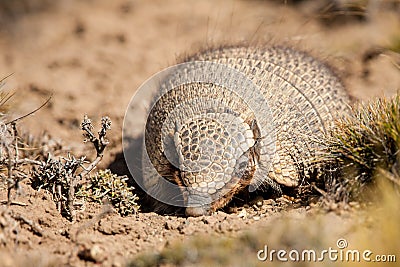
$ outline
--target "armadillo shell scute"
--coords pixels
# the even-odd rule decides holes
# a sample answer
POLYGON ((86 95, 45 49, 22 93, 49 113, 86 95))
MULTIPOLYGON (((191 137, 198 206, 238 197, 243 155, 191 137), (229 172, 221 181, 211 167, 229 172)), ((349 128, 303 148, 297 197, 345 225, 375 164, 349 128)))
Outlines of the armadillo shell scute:
MULTIPOLYGON (((237 94, 220 84, 210 84, 194 83, 181 85, 169 92, 163 92, 150 113, 146 127, 146 148, 151 156, 151 162, 160 175, 171 181, 189 188, 188 192, 196 191, 211 197, 211 202, 204 210, 197 208, 187 208, 188 215, 199 215, 213 211, 225 205, 236 193, 249 185, 257 186, 261 183, 265 183, 278 190, 280 186, 295 187, 305 178, 301 176, 313 167, 310 161, 320 148, 320 144, 315 141, 325 133, 336 117, 348 112, 349 96, 340 81, 327 66, 305 53, 286 47, 240 47, 233 47, 213 49, 196 54, 186 59, 187 62, 204 61, 226 65, 242 73, 254 84, 256 89, 268 102, 269 110, 256 110, 237 94), (175 146, 176 155, 166 155, 164 142, 161 136, 168 136, 168 140, 175 146)), ((235 77, 219 77, 223 79, 235 79, 235 77)), ((255 92, 242 92, 249 95, 255 92)))

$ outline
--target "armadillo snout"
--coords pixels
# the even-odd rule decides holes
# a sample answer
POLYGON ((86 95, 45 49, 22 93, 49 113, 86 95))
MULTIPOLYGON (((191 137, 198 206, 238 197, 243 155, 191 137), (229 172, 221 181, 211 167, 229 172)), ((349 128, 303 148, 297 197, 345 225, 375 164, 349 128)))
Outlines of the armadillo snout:
POLYGON ((188 216, 197 217, 205 215, 209 215, 210 214, 210 210, 209 207, 201 206, 197 206, 199 207, 187 207, 185 211, 185 215, 188 216))
POLYGON ((186 208, 185 213, 187 216, 191 216, 196 217, 204 215, 209 215, 211 212, 211 205, 212 199, 210 195, 206 193, 200 193, 196 190, 189 187, 188 187, 186 191, 186 195, 184 192, 187 207, 186 208))

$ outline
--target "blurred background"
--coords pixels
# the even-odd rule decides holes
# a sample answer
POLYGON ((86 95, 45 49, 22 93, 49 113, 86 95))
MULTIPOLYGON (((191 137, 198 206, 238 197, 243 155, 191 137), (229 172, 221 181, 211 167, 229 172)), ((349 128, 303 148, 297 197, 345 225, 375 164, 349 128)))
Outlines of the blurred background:
POLYGON ((47 106, 23 122, 32 133, 47 131, 54 137, 66 140, 69 146, 78 151, 84 149, 78 128, 83 115, 87 114, 96 122, 102 115, 109 115, 113 122, 113 131, 111 135, 111 148, 102 165, 107 165, 121 149, 121 130, 125 110, 136 89, 151 75, 176 62, 180 56, 192 53, 204 47, 222 44, 243 43, 254 45, 268 43, 282 43, 308 51, 333 66, 355 98, 363 100, 382 95, 392 96, 400 87, 400 0, 377 1, 373 0, 346 1, 308 0, 299 1, 247 0, 236 1, 220 0, 153 0, 149 1, 129 0, 0 0, 0 78, 12 74, 7 80, 6 88, 16 90, 14 114, 24 114, 39 106, 52 94, 52 99, 47 106))

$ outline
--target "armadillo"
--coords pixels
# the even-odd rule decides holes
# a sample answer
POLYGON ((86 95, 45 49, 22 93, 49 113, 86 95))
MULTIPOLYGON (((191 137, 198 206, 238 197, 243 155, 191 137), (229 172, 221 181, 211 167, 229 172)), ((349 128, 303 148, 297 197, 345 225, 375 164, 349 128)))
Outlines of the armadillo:
MULTIPOLYGON (((321 140, 333 123, 334 119, 348 112, 349 97, 342 83, 329 66, 306 53, 295 49, 281 46, 260 47, 232 46, 205 50, 188 57, 183 61, 185 64, 178 68, 159 84, 159 93, 149 114, 146 125, 145 147, 149 156, 151 164, 159 176, 180 187, 187 216, 197 216, 209 214, 225 206, 239 192, 251 187, 256 189, 261 185, 270 187, 278 191, 283 187, 298 187, 307 179, 307 175, 313 168, 313 161, 321 149, 321 140)), ((152 175, 144 175, 144 184, 148 189, 157 188, 158 180, 152 175)), ((172 194, 159 187, 157 194, 172 194)))

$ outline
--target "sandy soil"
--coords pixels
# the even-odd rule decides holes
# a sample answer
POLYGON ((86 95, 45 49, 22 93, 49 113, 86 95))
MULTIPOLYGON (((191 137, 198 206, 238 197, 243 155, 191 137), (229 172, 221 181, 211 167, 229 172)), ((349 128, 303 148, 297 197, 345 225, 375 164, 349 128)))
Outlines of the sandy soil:
MULTIPOLYGON (((400 50, 400 8, 381 4, 372 4, 368 6, 366 17, 362 19, 352 16, 338 16, 336 20, 324 20, 323 11, 317 11, 324 1, 302 1, 297 5, 284 4, 280 1, 234 1, 156 0, 152 1, 108 0, 68 1, 59 0, 50 5, 6 16, 4 12, 0 14, 0 77, 14 73, 7 81, 6 88, 17 89, 12 115, 16 116, 34 109, 52 95, 50 104, 22 122, 21 127, 37 135, 45 131, 68 147, 78 155, 88 153, 90 157, 94 156, 82 141, 79 125, 84 113, 97 122, 103 114, 111 117, 113 123, 110 138, 111 144, 100 167, 112 167, 115 172, 123 173, 121 158, 121 131, 125 110, 136 89, 151 75, 176 62, 177 57, 211 44, 242 42, 252 43, 281 42, 309 51, 334 66, 354 97, 363 101, 379 95, 393 95, 400 87, 400 55, 384 49, 396 47, 400 50), (369 60, 374 51, 384 51, 369 60)), ((24 256, 35 257, 38 265, 46 261, 55 261, 55 265, 92 266, 96 264, 80 258, 77 253, 95 247, 104 258, 104 266, 121 266, 128 259, 143 251, 159 250, 173 240, 181 240, 200 233, 223 235, 233 235, 261 224, 267 224, 275 216, 279 216, 282 209, 305 213, 308 208, 297 206, 284 198, 271 202, 265 199, 261 208, 248 205, 230 213, 220 211, 212 216, 193 218, 160 215, 150 212, 142 212, 136 215, 123 218, 115 214, 107 216, 99 221, 95 216, 101 212, 101 206, 90 205, 80 215, 76 223, 72 224, 58 213, 54 204, 46 194, 37 192, 24 183, 23 194, 17 200, 23 204, 10 206, 11 210, 34 222, 42 230, 34 232, 24 223, 18 234, 18 245, 12 246, 11 250, 16 250, 21 257, 16 259, 6 253, 3 258, 2 266, 11 266, 17 261, 24 266, 24 256), (40 253, 50 255, 43 258, 40 253)), ((5 192, 0 192, 0 200, 6 199, 5 192)))

